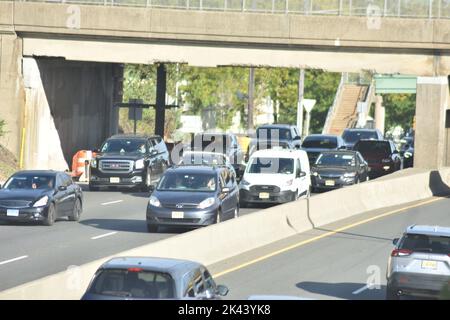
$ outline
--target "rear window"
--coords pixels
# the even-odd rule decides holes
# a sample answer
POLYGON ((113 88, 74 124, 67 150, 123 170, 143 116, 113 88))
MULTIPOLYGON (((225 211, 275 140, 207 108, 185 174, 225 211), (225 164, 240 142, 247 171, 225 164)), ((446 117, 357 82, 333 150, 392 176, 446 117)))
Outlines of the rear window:
POLYGON ((258 139, 266 139, 270 140, 272 139, 276 140, 281 139, 291 140, 292 138, 291 130, 288 128, 259 128, 256 133, 258 139))
POLYGON ((359 141, 355 146, 355 150, 359 151, 360 153, 364 155, 368 153, 378 154, 385 155, 389 155, 391 152, 390 144, 388 142, 382 141, 359 141))
POLYGON ((414 252, 420 252, 438 254, 450 254, 450 237, 436 236, 425 235, 417 234, 407 234, 403 238, 399 247, 401 249, 405 249, 410 250, 414 252))
POLYGON ((232 143, 230 136, 226 135, 218 134, 199 134, 201 135, 196 135, 193 141, 191 141, 191 146, 193 150, 210 152, 225 153, 231 147, 232 143))
POLYGON ((124 297, 143 299, 166 299, 175 298, 174 282, 172 278, 169 274, 150 271, 130 271, 127 269, 103 269, 96 277, 91 287, 89 292, 93 294, 124 297))
POLYGON ((303 143, 302 146, 304 148, 315 148, 332 149, 337 148, 337 139, 335 138, 327 138, 323 137, 325 138, 306 138, 303 143))
POLYGON ((354 143, 358 141, 364 139, 366 139, 371 140, 369 139, 377 140, 377 136, 376 132, 372 131, 344 131, 342 137, 346 142, 350 143, 354 143))

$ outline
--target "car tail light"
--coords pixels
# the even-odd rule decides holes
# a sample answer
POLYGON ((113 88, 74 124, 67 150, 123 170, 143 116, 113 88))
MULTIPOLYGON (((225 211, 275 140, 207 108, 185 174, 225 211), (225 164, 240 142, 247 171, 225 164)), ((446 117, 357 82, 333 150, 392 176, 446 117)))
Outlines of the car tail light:
POLYGON ((392 258, 393 257, 408 256, 412 254, 413 252, 412 250, 404 249, 394 249, 391 254, 392 258))
POLYGON ((128 268, 128 270, 127 268, 128 272, 140 272, 144 270, 141 268, 128 268))

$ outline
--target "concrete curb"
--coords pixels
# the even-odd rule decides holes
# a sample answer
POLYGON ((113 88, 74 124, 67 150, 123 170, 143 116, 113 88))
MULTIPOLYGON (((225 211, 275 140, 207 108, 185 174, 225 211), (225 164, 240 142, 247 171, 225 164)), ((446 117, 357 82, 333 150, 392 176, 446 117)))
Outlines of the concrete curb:
MULTIPOLYGON (((323 194, 310 198, 310 213, 308 218, 306 199, 267 209, 216 225, 186 233, 116 254, 113 256, 149 256, 170 257, 193 260, 209 265, 231 257, 299 233, 368 211, 428 198, 438 194, 450 193, 447 184, 450 180, 450 167, 437 171, 409 169, 392 175, 389 179, 377 180, 323 194), (364 197, 354 197, 362 193, 364 197)), ((80 299, 97 268, 112 256, 110 256, 40 279, 0 292, 0 299, 80 299)))

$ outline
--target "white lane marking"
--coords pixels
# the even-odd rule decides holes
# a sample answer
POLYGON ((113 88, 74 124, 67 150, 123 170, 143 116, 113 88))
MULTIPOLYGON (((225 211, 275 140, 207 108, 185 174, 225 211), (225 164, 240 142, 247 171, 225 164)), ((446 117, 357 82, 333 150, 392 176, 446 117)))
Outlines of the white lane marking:
POLYGON ((109 236, 116 234, 118 232, 111 232, 109 233, 104 234, 97 236, 90 238, 93 240, 94 240, 109 236))
POLYGON ((8 260, 7 260, 0 262, 0 265, 2 265, 13 262, 27 258, 29 257, 27 255, 23 255, 25 256, 22 256, 8 260))
POLYGON ((106 205, 118 203, 123 202, 123 200, 117 200, 115 201, 107 202, 100 204, 102 205, 106 205))
POLYGON ((351 293, 354 295, 357 295, 364 291, 368 289, 371 289, 372 287, 372 285, 366 285, 361 288, 351 293))

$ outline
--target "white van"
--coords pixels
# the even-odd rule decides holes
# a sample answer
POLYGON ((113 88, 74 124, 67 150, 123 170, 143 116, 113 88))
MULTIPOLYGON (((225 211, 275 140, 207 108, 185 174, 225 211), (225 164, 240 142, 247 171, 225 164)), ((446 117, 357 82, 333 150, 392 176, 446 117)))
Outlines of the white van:
POLYGON ((307 153, 303 150, 288 150, 268 149, 254 152, 249 160, 242 179, 239 185, 240 189, 240 203, 242 208, 251 203, 282 203, 296 200, 301 197, 305 197, 309 196, 311 188, 310 168, 307 153))

